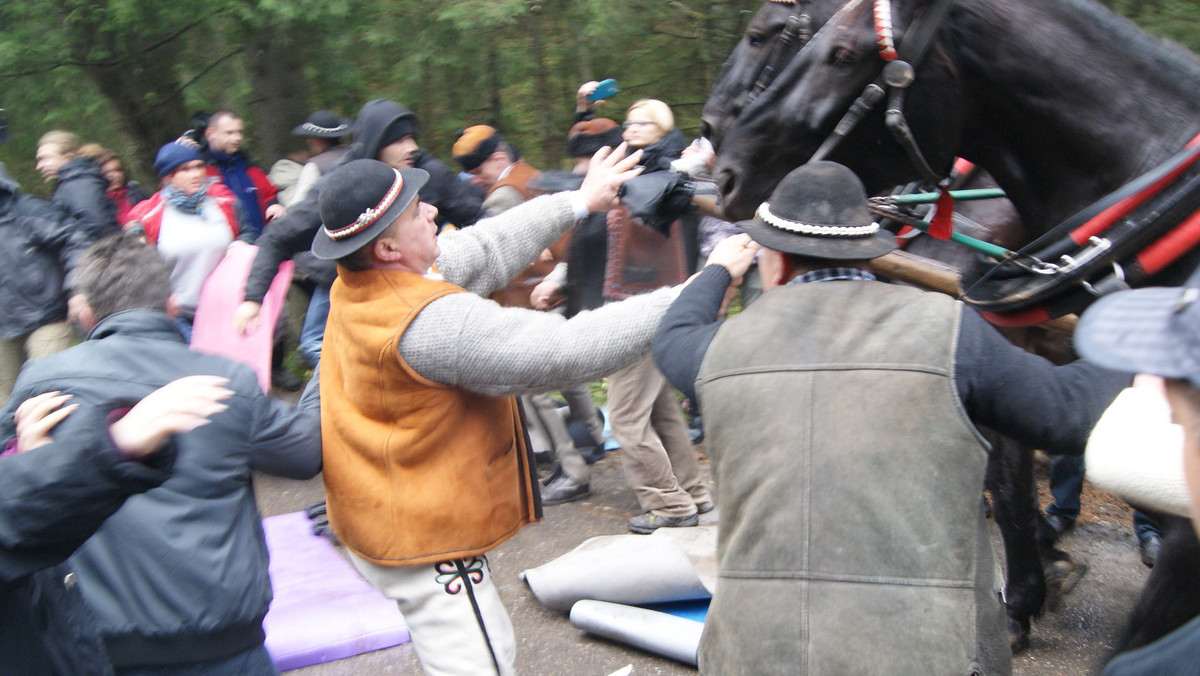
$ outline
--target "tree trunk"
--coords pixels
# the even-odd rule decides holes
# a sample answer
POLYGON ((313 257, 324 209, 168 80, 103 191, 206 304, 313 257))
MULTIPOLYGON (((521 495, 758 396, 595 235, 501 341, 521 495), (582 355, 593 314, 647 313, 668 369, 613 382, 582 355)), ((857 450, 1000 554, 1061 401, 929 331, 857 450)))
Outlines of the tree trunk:
POLYGON ((304 30, 296 26, 277 26, 267 30, 256 31, 243 40, 247 67, 256 97, 250 103, 254 121, 253 138, 248 141, 256 162, 265 170, 291 150, 301 145, 290 132, 293 127, 303 122, 309 113, 309 91, 303 73, 307 60, 304 53, 304 30))

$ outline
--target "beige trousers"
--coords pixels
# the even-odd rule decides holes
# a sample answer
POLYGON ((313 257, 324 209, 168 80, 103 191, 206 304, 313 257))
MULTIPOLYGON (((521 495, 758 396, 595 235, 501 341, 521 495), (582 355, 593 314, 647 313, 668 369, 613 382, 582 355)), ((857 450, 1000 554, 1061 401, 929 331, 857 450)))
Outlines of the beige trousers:
POLYGON ((620 454, 628 483, 634 491, 643 510, 673 517, 690 515, 712 503, 697 457, 691 446, 686 423, 672 389, 654 364, 652 356, 648 356, 608 377, 608 402, 611 431, 621 448, 620 454))

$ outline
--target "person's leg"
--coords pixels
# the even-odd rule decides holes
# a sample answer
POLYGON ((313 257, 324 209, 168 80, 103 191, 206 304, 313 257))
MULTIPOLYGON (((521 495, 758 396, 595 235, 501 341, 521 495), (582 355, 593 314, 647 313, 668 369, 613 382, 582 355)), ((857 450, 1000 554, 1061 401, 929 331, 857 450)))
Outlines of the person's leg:
POLYGON ((363 577, 387 597, 396 601, 409 629, 413 646, 424 670, 429 676, 472 676, 494 674, 509 676, 514 673, 515 639, 510 618, 497 593, 486 558, 482 556, 433 564, 392 567, 379 566, 350 553, 351 562, 363 577))
POLYGON ((687 491, 682 488, 676 478, 667 450, 652 424, 653 411, 660 396, 664 379, 655 366, 651 357, 647 356, 632 365, 609 376, 609 409, 612 432, 621 448, 620 454, 628 483, 634 491, 643 512, 651 512, 664 517, 682 517, 696 514, 696 505, 687 491))
POLYGON ((1136 536, 1138 540, 1140 553, 1143 563, 1147 566, 1153 568, 1161 549, 1163 536, 1160 526, 1149 516, 1140 511, 1135 509, 1133 516, 1133 523, 1136 536))
POLYGON ((34 330, 27 338, 25 344, 25 351, 27 359, 35 359, 50 355, 66 349, 71 346, 74 340, 74 334, 66 321, 60 321, 44 325, 34 330))
POLYGON ((670 462, 672 471, 679 486, 688 493, 699 511, 707 512, 713 507, 713 501, 707 486, 703 480, 703 473, 696 454, 692 446, 686 420, 682 413, 680 404, 673 390, 662 375, 655 369, 660 383, 659 394, 654 403, 651 418, 653 427, 662 442, 670 462))
POLYGON ((192 318, 188 318, 178 316, 173 319, 174 325, 183 337, 185 343, 190 345, 192 334, 192 329, 193 325, 192 318))
POLYGON ((1085 472, 1084 457, 1080 455, 1057 455, 1052 458, 1049 474, 1050 489, 1055 501, 1046 509, 1048 514, 1057 514, 1072 524, 1078 516, 1080 509, 1080 498, 1085 472))
POLYGON ((591 388, 587 382, 560 390, 568 405, 569 410, 572 416, 582 421, 589 434, 597 445, 604 442, 604 425, 599 410, 596 406, 591 394, 591 388))
POLYGON ((541 496, 543 505, 555 505, 583 498, 590 494, 590 471, 580 450, 576 447, 557 404, 547 394, 521 396, 521 402, 525 409, 526 422, 535 427, 548 437, 561 471, 542 489, 541 496))
POLYGON ((329 287, 318 286, 313 289, 301 329, 299 340, 298 350, 307 363, 315 368, 319 362, 325 327, 330 307, 329 294, 329 287))
POLYGON ((25 360, 25 345, 26 335, 10 339, 0 339, 0 405, 6 403, 11 394, 17 376, 25 360))

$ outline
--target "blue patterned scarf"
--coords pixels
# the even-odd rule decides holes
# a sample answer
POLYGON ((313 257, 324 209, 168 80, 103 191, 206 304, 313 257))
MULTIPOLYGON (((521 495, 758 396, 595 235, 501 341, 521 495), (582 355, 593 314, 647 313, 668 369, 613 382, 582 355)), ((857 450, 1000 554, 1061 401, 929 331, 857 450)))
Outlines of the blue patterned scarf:
POLYGON ((179 188, 169 184, 162 188, 162 197, 165 202, 185 213, 195 215, 200 213, 208 188, 215 183, 216 179, 210 177, 196 193, 190 195, 182 192, 179 188))

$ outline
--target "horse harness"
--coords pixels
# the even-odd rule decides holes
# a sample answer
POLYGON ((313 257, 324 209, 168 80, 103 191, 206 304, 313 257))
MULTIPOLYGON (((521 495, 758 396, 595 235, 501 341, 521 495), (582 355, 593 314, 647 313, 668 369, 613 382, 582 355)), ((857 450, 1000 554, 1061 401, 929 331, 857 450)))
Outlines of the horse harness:
MULTIPOLYGON (((1081 310, 1097 297, 1139 283, 1170 265, 1200 243, 1200 134, 1180 152, 1159 166, 1076 214, 1017 252, 1013 252, 969 281, 965 274, 963 300, 977 308, 993 323, 1004 325, 1030 325, 1081 310)), ((892 0, 873 0, 873 17, 877 54, 885 64, 879 76, 863 90, 809 161, 825 159, 887 93, 888 99, 884 124, 921 177, 940 192, 927 234, 943 240, 951 238, 954 200, 950 194, 950 179, 934 171, 921 151, 903 113, 904 96, 954 0, 935 0, 914 24, 902 44, 896 45, 891 15, 892 0)), ((811 37, 812 18, 806 13, 790 16, 780 39, 754 85, 751 100, 767 87, 788 58, 787 47, 794 40, 801 50, 811 37)), ((832 25, 866 0, 848 0, 825 25, 832 25)), ((778 4, 797 4, 797 0, 769 0, 778 4)))

